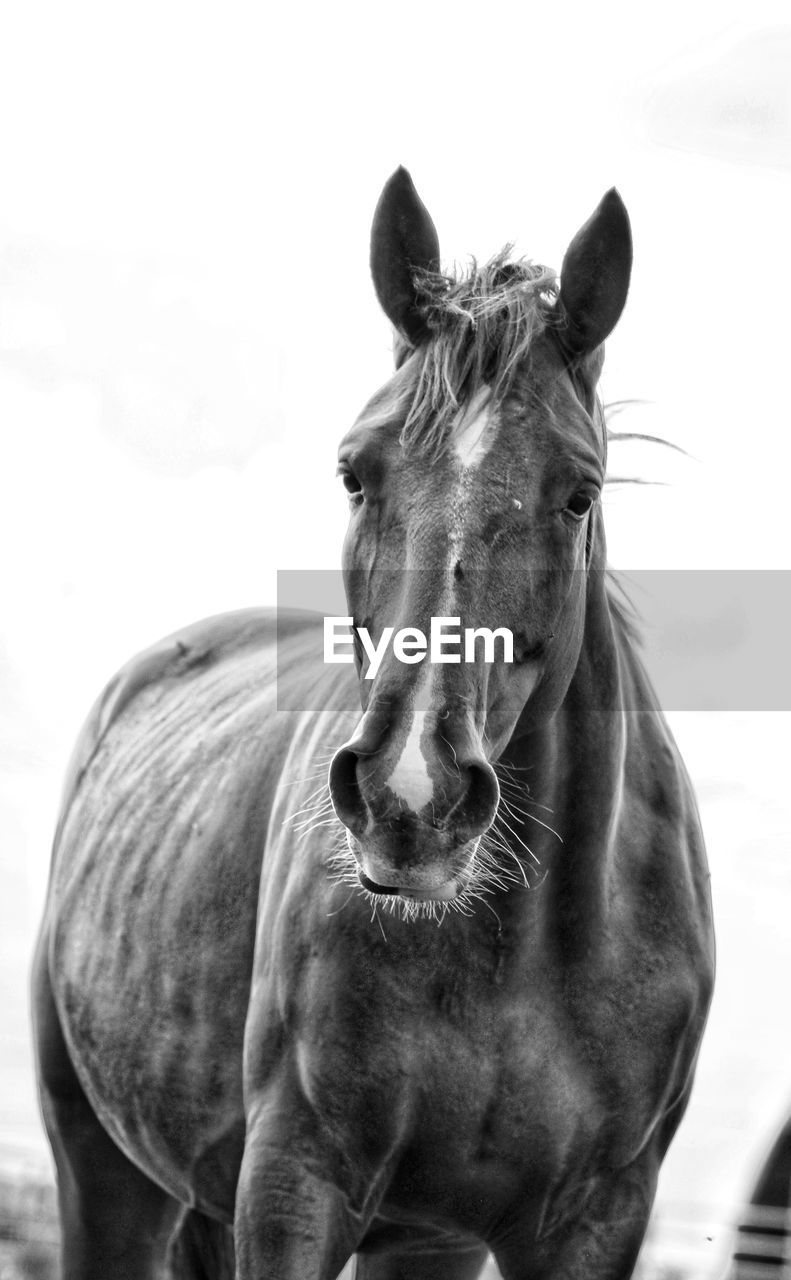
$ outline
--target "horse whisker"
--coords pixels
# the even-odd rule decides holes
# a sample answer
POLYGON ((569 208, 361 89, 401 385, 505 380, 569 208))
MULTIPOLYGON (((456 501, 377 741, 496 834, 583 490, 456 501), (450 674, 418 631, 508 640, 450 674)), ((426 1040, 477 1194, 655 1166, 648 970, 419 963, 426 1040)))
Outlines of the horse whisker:
POLYGON ((501 824, 509 831, 518 842, 534 860, 538 866, 540 864, 539 860, 527 844, 521 838, 518 834, 502 816, 498 815, 494 825, 501 824))
POLYGON ((312 804, 308 804, 295 811, 285 819, 283 825, 293 820, 303 814, 312 813, 321 809, 325 809, 333 803, 328 799, 319 799, 312 804))

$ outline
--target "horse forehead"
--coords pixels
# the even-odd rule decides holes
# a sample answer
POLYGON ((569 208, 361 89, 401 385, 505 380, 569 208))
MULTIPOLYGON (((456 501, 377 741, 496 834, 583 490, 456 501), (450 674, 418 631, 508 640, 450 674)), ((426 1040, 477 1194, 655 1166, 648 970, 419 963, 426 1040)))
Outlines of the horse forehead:
POLYGON ((560 438, 555 441, 555 414, 549 413, 549 433, 539 430, 534 415, 527 415, 513 404, 496 402, 490 385, 480 387, 460 409, 452 425, 447 452, 453 464, 450 479, 453 488, 461 487, 469 499, 485 476, 490 480, 510 474, 522 464, 527 471, 541 470, 542 461, 549 457, 560 438))
POLYGON ((489 387, 484 385, 460 410, 453 423, 446 454, 452 463, 447 477, 452 490, 460 489, 468 502, 476 494, 489 500, 496 496, 507 479, 526 483, 529 478, 540 486, 539 478, 545 466, 563 445, 563 435, 558 429, 557 415, 549 409, 545 414, 525 413, 523 405, 496 402, 489 387))
MULTIPOLYGON (((471 480, 475 472, 503 465, 509 471, 521 462, 535 468, 558 452, 573 453, 578 446, 585 453, 604 451, 603 425, 587 413, 561 362, 538 341, 525 375, 516 378, 512 390, 502 399, 495 396, 489 383, 483 383, 462 402, 452 420, 439 452, 453 464, 448 477, 453 485, 460 472, 471 480)), ((447 469, 431 462, 431 452, 402 439, 406 400, 400 371, 367 404, 342 441, 340 449, 369 444, 400 473, 402 466, 412 492, 424 477, 438 488, 442 482, 437 472, 447 469)))

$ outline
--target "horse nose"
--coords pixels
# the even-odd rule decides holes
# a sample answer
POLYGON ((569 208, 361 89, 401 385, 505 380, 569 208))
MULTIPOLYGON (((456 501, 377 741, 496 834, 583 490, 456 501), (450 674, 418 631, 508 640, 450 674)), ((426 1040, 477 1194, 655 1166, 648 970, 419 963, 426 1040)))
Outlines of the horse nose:
MULTIPOLYGON (((431 826, 453 832, 457 840, 464 842, 477 838, 489 828, 494 820, 499 802, 499 787, 494 770, 481 755, 464 761, 456 759, 453 773, 444 765, 443 805, 436 799, 431 802, 431 826), (448 785, 449 777, 454 777, 454 786, 448 785)), ((358 769, 362 756, 367 758, 370 767, 365 771, 375 776, 375 753, 359 751, 353 742, 339 749, 332 761, 329 773, 329 790, 337 816, 355 837, 361 838, 381 807, 392 816, 393 801, 386 784, 367 788, 371 793, 366 797, 361 786, 358 769)))

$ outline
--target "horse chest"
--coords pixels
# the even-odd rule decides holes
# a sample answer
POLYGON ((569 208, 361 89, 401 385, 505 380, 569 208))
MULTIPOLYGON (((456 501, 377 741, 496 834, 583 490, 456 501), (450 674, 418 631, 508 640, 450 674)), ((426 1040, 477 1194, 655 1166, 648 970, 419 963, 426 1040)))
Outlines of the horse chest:
POLYGON ((505 961, 494 954, 484 976, 474 965, 465 972, 439 964, 432 973, 378 973, 376 981, 362 981, 356 1000, 346 986, 343 999, 335 1001, 324 982, 320 997, 305 1004, 294 1056, 300 1087, 315 1114, 345 1139, 363 1132, 366 1146, 380 1142, 382 1153, 399 1152, 392 1193, 400 1202, 446 1196, 454 1184, 458 1193, 496 1181, 512 1189, 525 1179, 551 1184, 571 1163, 587 1164, 597 1152, 605 1159, 624 1160, 641 1144, 657 1101, 642 1074, 642 1064, 616 1044, 616 1026, 592 1032, 592 1022, 558 997, 557 983, 540 973, 514 980, 505 961), (637 1079, 645 1088, 643 1106, 623 1108, 622 1099, 633 1094, 637 1079))

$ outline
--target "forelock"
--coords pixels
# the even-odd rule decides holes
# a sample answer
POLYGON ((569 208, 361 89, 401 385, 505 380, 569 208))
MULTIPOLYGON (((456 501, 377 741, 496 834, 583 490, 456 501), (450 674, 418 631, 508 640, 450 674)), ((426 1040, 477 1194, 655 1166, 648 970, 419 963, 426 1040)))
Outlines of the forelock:
MULTIPOLYGON (((410 375, 413 391, 400 437, 402 445, 436 455, 448 446, 460 411, 484 384, 490 387, 493 406, 501 404, 537 336, 557 320, 557 277, 553 271, 524 259, 512 260, 509 246, 480 267, 473 258, 468 269, 459 274, 421 273, 416 280, 419 305, 431 337, 407 359, 400 372, 410 375)), ((408 394, 404 384, 399 401, 408 394)))

